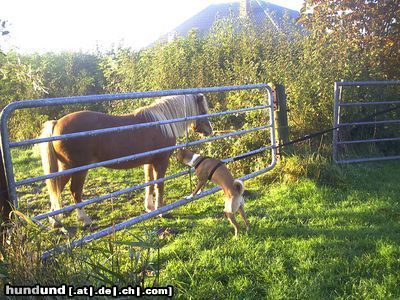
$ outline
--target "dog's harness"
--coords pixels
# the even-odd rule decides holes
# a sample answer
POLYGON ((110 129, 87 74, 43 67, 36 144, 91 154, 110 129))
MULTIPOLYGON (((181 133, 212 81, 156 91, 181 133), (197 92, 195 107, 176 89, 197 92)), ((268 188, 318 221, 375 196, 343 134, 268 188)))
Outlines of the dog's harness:
POLYGON ((199 162, 197 162, 193 165, 196 170, 204 160, 210 158, 206 156, 203 157, 202 157, 197 161, 199 162))
POLYGON ((208 177, 208 180, 211 180, 212 177, 215 172, 220 166, 224 165, 224 162, 220 161, 219 162, 214 167, 211 171, 208 177))
MULTIPOLYGON (((213 167, 213 168, 208 176, 207 180, 211 180, 212 177, 215 172, 220 166, 224 165, 224 162, 220 161, 213 167)), ((200 159, 199 160, 199 161, 195 163, 197 164, 194 164, 194 168, 197 169, 203 161, 209 158, 211 158, 206 156, 205 156, 200 159)))

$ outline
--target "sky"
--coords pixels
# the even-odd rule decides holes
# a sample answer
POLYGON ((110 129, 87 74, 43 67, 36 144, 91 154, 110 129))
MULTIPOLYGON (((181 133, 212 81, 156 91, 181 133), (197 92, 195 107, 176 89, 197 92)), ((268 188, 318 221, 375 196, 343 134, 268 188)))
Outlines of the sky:
MULTIPOLYGON (((153 42, 162 35, 169 32, 174 28, 209 5, 224 2, 234 2, 238 0, 100 0, 0 0, 0 20, 7 20, 10 34, 3 37, 0 41, 0 46, 2 50, 13 48, 22 53, 45 52, 76 51, 93 52, 98 48, 105 51, 117 46, 129 47, 136 50, 146 46, 153 42)), ((266 0, 268 2, 299 11, 304 0, 266 0)))

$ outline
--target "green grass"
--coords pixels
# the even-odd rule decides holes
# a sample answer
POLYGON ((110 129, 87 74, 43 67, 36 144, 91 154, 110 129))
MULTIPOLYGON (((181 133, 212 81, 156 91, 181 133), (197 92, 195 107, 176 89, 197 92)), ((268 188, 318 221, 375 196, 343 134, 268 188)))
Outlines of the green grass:
POLYGON ((394 162, 347 168, 347 186, 340 188, 321 186, 308 179, 300 179, 297 183, 283 184, 277 183, 262 190, 258 188, 267 184, 261 180, 247 186, 259 191, 259 196, 247 201, 247 210, 252 227, 250 231, 236 240, 232 238, 231 230, 226 221, 213 217, 214 208, 191 230, 177 236, 174 241, 161 250, 166 268, 162 273, 164 282, 171 282, 179 286, 183 297, 202 298, 254 299, 258 298, 285 299, 322 299, 331 298, 386 299, 399 297, 400 237, 399 174, 399 163, 394 162))
MULTIPOLYGON (((162 240, 155 238, 160 246, 160 286, 174 285, 177 298, 193 299, 400 299, 400 203, 400 161, 354 165, 340 168, 320 158, 308 159, 294 157, 284 161, 273 171, 267 175, 245 183, 250 195, 246 201, 246 209, 251 225, 249 232, 243 232, 236 240, 233 236, 233 229, 222 215, 223 204, 221 192, 197 201, 173 211, 173 219, 154 219, 132 229, 115 235, 111 238, 91 243, 88 247, 74 251, 74 256, 84 255, 97 265, 106 255, 101 252, 119 253, 121 260, 117 274, 128 274, 131 257, 126 246, 110 251, 110 240, 134 241, 139 237, 149 237, 145 233, 163 227, 171 228, 175 233, 162 240)), ((143 191, 89 207, 87 211, 101 228, 142 213, 143 191)), ((97 195, 142 182, 142 169, 115 172, 100 169, 91 171, 84 195, 97 195)), ((21 209, 29 214, 32 206, 38 212, 47 210, 47 198, 43 184, 21 190, 21 209)), ((40 174, 40 165, 34 163, 36 156, 31 150, 14 153, 17 177, 40 174)), ((76 285, 91 282, 95 279, 79 275, 94 269, 83 263, 75 263, 65 255, 65 261, 58 259, 72 269, 64 274, 64 282, 72 282, 76 285)), ((190 192, 187 178, 167 183, 167 201, 171 202, 190 192)), ((45 238, 41 247, 69 240, 56 231, 44 234, 45 238)), ((66 225, 77 228, 75 238, 86 233, 78 225, 74 217, 66 217, 66 225)), ((109 274, 108 281, 123 285, 132 282, 133 278, 121 278, 109 274)), ((150 251, 149 264, 154 270, 157 260, 157 251, 150 251)), ((18 268, 13 268, 9 275, 10 280, 18 278, 18 268)), ((37 282, 48 282, 46 278, 36 278, 37 282)), ((170 172, 177 169, 175 164, 170 172)))

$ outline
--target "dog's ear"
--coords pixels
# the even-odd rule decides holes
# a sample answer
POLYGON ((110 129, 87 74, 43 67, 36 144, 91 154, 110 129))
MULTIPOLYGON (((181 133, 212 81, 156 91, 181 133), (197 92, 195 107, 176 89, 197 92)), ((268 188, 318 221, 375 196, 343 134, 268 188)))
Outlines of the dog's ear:
POLYGON ((183 149, 178 149, 176 152, 176 158, 179 162, 181 160, 183 155, 182 150, 183 149))

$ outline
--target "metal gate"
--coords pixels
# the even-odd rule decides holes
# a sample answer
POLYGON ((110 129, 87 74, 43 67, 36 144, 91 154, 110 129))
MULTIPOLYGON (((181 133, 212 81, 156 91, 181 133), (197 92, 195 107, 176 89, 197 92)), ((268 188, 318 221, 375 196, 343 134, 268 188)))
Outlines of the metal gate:
MULTIPOLYGON (((345 87, 353 89, 357 88, 378 87, 386 87, 396 85, 400 85, 400 81, 361 81, 359 82, 335 82, 334 89, 334 120, 333 143, 333 160, 337 163, 353 163, 374 161, 400 159, 400 150, 399 155, 377 156, 364 157, 361 155, 356 158, 346 158, 343 148, 349 145, 357 145, 355 144, 369 145, 377 143, 383 143, 400 141, 400 136, 380 137, 354 138, 352 134, 345 135, 342 131, 349 128, 354 131, 365 126, 394 126, 394 124, 400 124, 399 112, 395 117, 389 115, 389 113, 400 109, 400 96, 399 92, 395 93, 395 100, 384 99, 379 101, 376 98, 371 101, 355 101, 354 99, 349 101, 343 101, 343 93, 345 87), (349 114, 349 110, 368 108, 374 110, 374 113, 361 119, 357 119, 343 120, 345 113, 349 114), (382 115, 381 120, 376 120, 377 115, 382 115)), ((364 94, 361 92, 359 98, 364 94)))
MULTIPOLYGON (((171 90, 148 92, 138 92, 122 94, 115 94, 58 98, 21 101, 11 103, 4 108, 0 117, 2 155, 8 186, 8 192, 15 208, 18 208, 17 188, 37 182, 56 177, 81 171, 135 159, 145 156, 223 139, 263 130, 270 130, 270 144, 235 157, 223 159, 224 162, 230 162, 253 155, 270 151, 271 163, 257 171, 239 178, 243 180, 250 179, 266 172, 274 167, 276 162, 275 131, 273 112, 273 96, 271 88, 266 84, 256 84, 254 85, 232 86, 171 90), (263 105, 213 113, 204 115, 131 125, 62 135, 14 142, 10 142, 7 122, 14 111, 23 109, 63 105, 89 103, 104 101, 136 99, 186 94, 228 92, 242 90, 263 90, 264 99, 266 103, 263 105), (17 147, 27 146, 39 143, 116 132, 179 122, 185 122, 207 117, 211 118, 220 116, 247 112, 257 110, 266 110, 269 123, 264 125, 208 138, 184 143, 173 146, 101 162, 95 163, 41 176, 15 181, 12 159, 10 149, 17 147)), ((153 211, 133 218, 118 224, 109 227, 62 246, 49 250, 43 254, 44 259, 69 247, 73 248, 84 244, 92 240, 105 236, 166 212, 190 202, 219 191, 221 187, 215 187, 199 194, 189 199, 182 199, 153 211)), ((194 172, 192 170, 176 173, 167 177, 151 181, 90 199, 77 204, 68 206, 57 210, 34 216, 33 220, 38 221, 48 217, 67 212, 95 203, 101 202, 107 199, 138 190, 150 185, 173 179, 194 172)))

